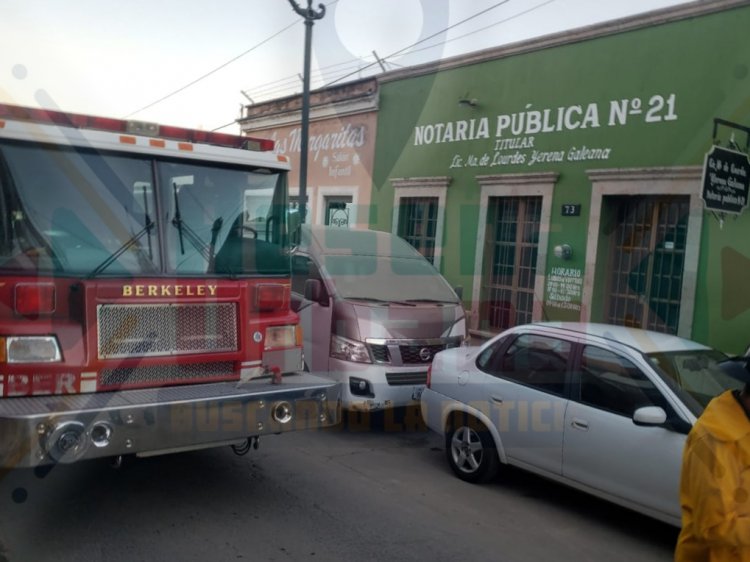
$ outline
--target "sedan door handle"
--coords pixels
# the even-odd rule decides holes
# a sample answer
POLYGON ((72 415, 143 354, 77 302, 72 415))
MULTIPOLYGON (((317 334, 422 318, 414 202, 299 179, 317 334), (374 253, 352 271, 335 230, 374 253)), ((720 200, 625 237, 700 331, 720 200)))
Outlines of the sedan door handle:
POLYGON ((503 403, 503 399, 501 396, 495 395, 491 395, 491 397, 492 401, 496 403, 501 404, 503 403))
POLYGON ((590 428, 588 422, 579 418, 573 418, 572 421, 571 425, 572 427, 586 431, 590 428))

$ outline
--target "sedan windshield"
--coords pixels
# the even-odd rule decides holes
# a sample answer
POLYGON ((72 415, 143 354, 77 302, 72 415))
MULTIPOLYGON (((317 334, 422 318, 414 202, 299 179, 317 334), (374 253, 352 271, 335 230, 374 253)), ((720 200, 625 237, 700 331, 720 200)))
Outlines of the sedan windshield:
POLYGON ((719 365, 729 359, 726 355, 716 350, 696 350, 692 351, 665 352, 648 354, 649 359, 659 373, 681 397, 697 417, 711 399, 727 390, 741 388, 742 383, 726 374, 719 365))

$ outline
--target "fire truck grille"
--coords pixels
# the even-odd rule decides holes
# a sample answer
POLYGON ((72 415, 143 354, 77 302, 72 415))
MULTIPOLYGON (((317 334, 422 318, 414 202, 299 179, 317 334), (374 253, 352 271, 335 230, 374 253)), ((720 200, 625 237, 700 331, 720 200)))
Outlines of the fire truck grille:
POLYGON ((121 387, 180 383, 192 380, 208 381, 212 379, 232 377, 234 362, 227 362, 202 363, 194 364, 173 364, 154 366, 140 366, 129 368, 118 368, 101 370, 98 383, 100 387, 116 386, 121 387))
POLYGON ((165 356, 195 353, 237 351, 238 347, 237 308, 234 303, 133 305, 107 304, 98 306, 98 355, 100 359, 151 356, 165 356))

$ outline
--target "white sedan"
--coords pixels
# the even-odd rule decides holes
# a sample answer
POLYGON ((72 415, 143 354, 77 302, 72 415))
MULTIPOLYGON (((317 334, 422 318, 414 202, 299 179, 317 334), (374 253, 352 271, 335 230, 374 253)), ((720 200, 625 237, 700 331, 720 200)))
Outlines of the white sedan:
POLYGON ((479 347, 454 348, 436 354, 421 399, 422 416, 430 429, 444 435, 447 461, 458 478, 471 482, 487 481, 493 477, 501 464, 511 464, 572 486, 673 525, 680 526, 679 483, 682 453, 687 433, 710 399, 728 389, 742 386, 722 371, 719 364, 728 359, 725 354, 690 340, 654 332, 601 324, 569 323, 544 323, 518 326, 505 331, 479 347))

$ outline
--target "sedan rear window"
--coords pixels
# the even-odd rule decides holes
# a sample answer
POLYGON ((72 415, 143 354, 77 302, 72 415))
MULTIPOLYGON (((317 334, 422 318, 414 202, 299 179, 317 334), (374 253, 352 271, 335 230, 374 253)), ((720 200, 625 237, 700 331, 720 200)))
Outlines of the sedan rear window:
POLYGON ((502 357, 499 369, 499 374, 522 384, 533 387, 545 392, 564 396, 568 361, 572 346, 570 342, 555 338, 530 334, 523 334, 513 341, 502 357))

